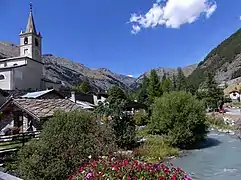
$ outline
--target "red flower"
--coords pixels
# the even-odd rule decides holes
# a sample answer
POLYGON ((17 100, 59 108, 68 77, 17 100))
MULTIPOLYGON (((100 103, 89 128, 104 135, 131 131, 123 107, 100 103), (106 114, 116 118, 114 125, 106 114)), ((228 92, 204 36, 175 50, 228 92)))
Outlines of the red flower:
POLYGON ((171 180, 177 180, 175 173, 171 178, 171 180))
POLYGON ((131 180, 131 178, 129 177, 127 177, 127 180, 131 180))
POLYGON ((124 166, 127 166, 129 162, 127 161, 129 160, 124 160, 124 166))

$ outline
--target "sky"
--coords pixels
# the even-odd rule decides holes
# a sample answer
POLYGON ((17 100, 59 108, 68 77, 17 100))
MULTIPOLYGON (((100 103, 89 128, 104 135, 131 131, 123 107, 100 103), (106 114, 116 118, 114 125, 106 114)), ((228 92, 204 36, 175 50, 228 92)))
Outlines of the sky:
MULTIPOLYGON (((91 68, 107 68, 114 72, 129 75, 137 76, 151 69, 159 67, 181 67, 200 62, 215 47, 226 38, 236 31, 241 27, 241 0, 130 0, 114 0, 73 0, 69 1, 65 0, 32 0, 34 17, 37 30, 40 31, 43 37, 43 54, 53 54, 60 57, 64 57, 80 63, 91 68)), ((0 41, 6 41, 19 44, 19 34, 21 29, 25 29, 29 12, 29 0, 0 0, 0 41)))

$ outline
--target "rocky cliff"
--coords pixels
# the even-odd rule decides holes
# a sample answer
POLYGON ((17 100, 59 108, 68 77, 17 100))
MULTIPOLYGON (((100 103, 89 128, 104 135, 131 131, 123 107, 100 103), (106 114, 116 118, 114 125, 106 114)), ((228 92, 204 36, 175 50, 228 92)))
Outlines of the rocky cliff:
POLYGON ((204 81, 205 77, 205 76, 208 72, 212 72, 215 73, 215 77, 218 83, 227 82, 233 79, 237 78, 241 76, 241 29, 239 29, 239 30, 226 39, 209 53, 203 61, 199 63, 198 67, 197 67, 189 77, 189 78, 194 84, 198 85, 204 81))

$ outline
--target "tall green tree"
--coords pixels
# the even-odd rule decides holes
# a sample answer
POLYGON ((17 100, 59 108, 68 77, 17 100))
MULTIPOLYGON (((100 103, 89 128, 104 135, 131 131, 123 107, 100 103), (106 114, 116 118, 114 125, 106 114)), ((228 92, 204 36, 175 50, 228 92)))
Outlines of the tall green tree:
POLYGON ((218 106, 219 101, 222 100, 223 96, 223 91, 219 88, 218 87, 214 77, 214 74, 210 73, 208 73, 206 77, 206 80, 203 87, 202 86, 201 90, 203 97, 204 101, 206 102, 206 106, 213 109, 213 108, 217 108, 218 106))
POLYGON ((178 72, 176 80, 177 88, 178 91, 186 91, 187 89, 187 80, 181 68, 179 67, 177 70, 178 72))
POLYGON ((108 101, 111 102, 113 101, 114 102, 118 100, 126 100, 127 98, 127 96, 125 92, 118 86, 113 86, 107 90, 109 91, 107 92, 109 97, 108 96, 108 101))
POLYGON ((149 79, 148 94, 148 98, 150 102, 153 102, 154 98, 157 97, 161 96, 162 94, 162 92, 160 90, 160 83, 159 78, 155 70, 151 70, 151 71, 149 79))
POLYGON ((169 93, 172 89, 172 85, 173 87, 172 82, 169 78, 164 75, 163 77, 164 77, 161 82, 160 85, 160 92, 165 93, 169 93))
POLYGON ((84 82, 80 83, 82 84, 76 85, 71 89, 77 92, 88 93, 90 92, 91 88, 89 82, 90 81, 86 81, 84 82))
POLYGON ((148 91, 149 83, 149 79, 145 74, 143 78, 142 84, 141 84, 139 89, 138 92, 137 100, 141 103, 142 103, 146 104, 148 100, 148 91))
POLYGON ((122 148, 127 149, 134 143, 135 135, 135 125, 131 118, 130 117, 126 112, 126 106, 128 102, 128 99, 125 93, 121 88, 117 86, 113 86, 108 90, 108 94, 109 96, 104 104, 97 108, 96 113, 102 117, 104 116, 110 118, 108 119, 112 119, 109 122, 114 131, 115 136, 117 145, 122 148))
POLYGON ((172 91, 176 91, 177 89, 176 77, 175 74, 173 74, 172 79, 172 91))

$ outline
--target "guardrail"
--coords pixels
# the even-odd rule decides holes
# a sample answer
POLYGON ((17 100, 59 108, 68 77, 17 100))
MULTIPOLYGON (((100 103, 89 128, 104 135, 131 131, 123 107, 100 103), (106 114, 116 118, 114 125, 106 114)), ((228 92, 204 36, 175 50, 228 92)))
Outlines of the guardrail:
POLYGON ((40 134, 40 131, 27 131, 29 132, 20 133, 13 135, 0 135, 0 154, 9 152, 16 151, 23 146, 31 139, 38 139, 40 134))

